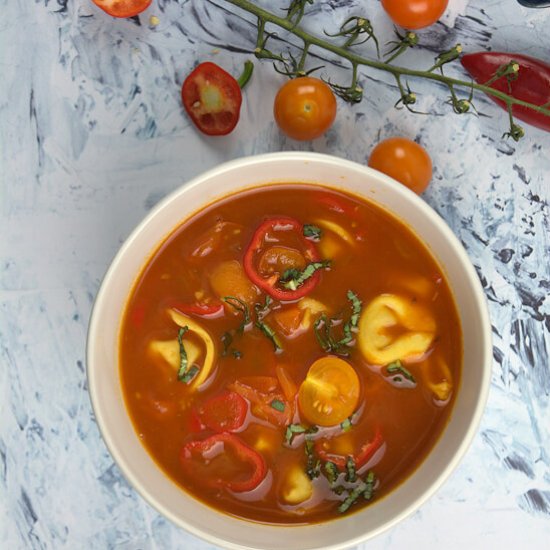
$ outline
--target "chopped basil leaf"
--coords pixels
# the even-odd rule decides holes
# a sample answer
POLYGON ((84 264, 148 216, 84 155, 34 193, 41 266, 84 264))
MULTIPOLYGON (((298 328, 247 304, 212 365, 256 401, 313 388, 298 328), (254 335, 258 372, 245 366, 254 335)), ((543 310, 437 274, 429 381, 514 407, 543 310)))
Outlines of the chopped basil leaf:
POLYGON ((352 290, 348 290, 347 295, 348 300, 351 302, 352 308, 352 314, 350 320, 351 327, 356 328, 358 325, 359 317, 361 312, 362 306, 362 301, 358 297, 352 290))
POLYGON ((250 322, 250 314, 248 306, 245 302, 238 298, 230 296, 227 296, 222 299, 232 307, 239 312, 243 313, 243 319, 240 325, 236 330, 237 334, 243 334, 246 327, 250 322))
POLYGON ((268 325, 262 321, 256 321, 255 326, 263 332, 263 334, 271 340, 274 346, 275 352, 282 350, 282 346, 278 337, 274 330, 268 325))
POLYGON ((318 240, 320 239, 322 234, 322 230, 318 227, 314 225, 310 224, 304 224, 303 229, 303 234, 306 238, 310 238, 313 240, 318 240))
POLYGON ((189 330, 189 326, 184 326, 179 329, 178 334, 178 339, 180 358, 180 362, 179 369, 177 375, 178 380, 182 381, 187 371, 188 365, 188 359, 187 355, 183 341, 183 337, 185 333, 189 330))
POLYGON ((237 359, 240 359, 242 356, 242 352, 239 351, 235 349, 233 349, 232 352, 233 357, 237 359))
MULTIPOLYGON (((386 367, 387 374, 395 374, 399 373, 403 375, 403 377, 413 383, 417 383, 414 377, 402 364, 401 361, 397 360, 386 367)), ((395 381, 398 377, 397 376, 393 378, 395 381)))
POLYGON ((374 492, 374 488, 375 478, 374 472, 370 471, 369 471, 365 480, 366 487, 363 493, 363 495, 366 500, 370 500, 372 497, 374 492))
POLYGON ((291 424, 287 426, 285 434, 285 439, 286 443, 290 445, 295 435, 298 434, 305 433, 307 430, 307 428, 300 424, 291 424))
POLYGON ((285 408, 285 406, 283 402, 279 400, 275 399, 270 403, 270 404, 272 408, 280 412, 284 412, 285 408))
POLYGON ((352 457, 348 455, 346 462, 346 475, 345 480, 350 483, 354 483, 357 479, 356 469, 355 468, 355 463, 352 457))
POLYGON ((332 462, 328 461, 324 463, 323 468, 326 477, 330 485, 333 485, 337 480, 339 474, 336 465, 332 462))
POLYGON ((187 384, 193 380, 193 379, 199 371, 199 368, 195 365, 193 365, 179 380, 182 382, 187 384))
POLYGON ((361 496, 365 490, 365 484, 361 483, 351 491, 348 494, 346 498, 340 505, 338 508, 338 513, 343 513, 347 511, 357 500, 361 496))
POLYGON ((294 268, 285 270, 279 280, 282 284, 284 288, 294 291, 298 289, 303 283, 314 275, 317 270, 329 268, 331 264, 331 260, 322 260, 324 261, 310 263, 301 271, 294 268))
POLYGON ((351 418, 348 418, 344 420, 340 425, 343 431, 345 432, 349 431, 352 427, 352 425, 351 418))
POLYGON ((268 294, 265 298, 264 304, 263 305, 258 303, 255 304, 254 307, 256 314, 258 320, 260 321, 269 313, 271 304, 273 303, 273 300, 268 294))
POLYGON ((306 473, 311 480, 317 478, 320 474, 321 463, 319 458, 317 458, 314 452, 314 441, 306 439, 305 446, 305 451, 307 458, 306 473))
POLYGON ((347 297, 351 304, 352 313, 348 321, 343 324, 343 336, 340 340, 336 340, 332 334, 333 319, 328 319, 324 313, 318 318, 314 324, 314 331, 316 338, 323 350, 329 353, 334 353, 343 356, 349 356, 349 345, 353 340, 353 334, 352 330, 357 327, 362 307, 362 302, 353 291, 348 290, 347 297), (322 332, 321 328, 325 329, 322 332))

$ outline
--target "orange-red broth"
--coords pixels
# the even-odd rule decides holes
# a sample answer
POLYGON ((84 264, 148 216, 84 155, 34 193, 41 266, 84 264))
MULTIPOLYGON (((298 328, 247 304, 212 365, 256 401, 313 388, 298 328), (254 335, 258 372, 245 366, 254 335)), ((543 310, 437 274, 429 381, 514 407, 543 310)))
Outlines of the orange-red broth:
MULTIPOLYGON (((179 329, 166 312, 173 303, 207 301, 218 294, 236 295, 239 290, 225 273, 212 278, 221 262, 234 260, 240 264, 256 227, 267 218, 283 215, 322 227, 323 234, 317 246, 333 255, 330 269, 322 270, 319 283, 308 296, 324 304, 332 316, 348 320, 351 308, 345 293, 351 289, 361 298, 364 310, 380 294, 393 293, 409 303, 421 305, 429 311, 436 323, 434 338, 426 352, 402 363, 414 377, 417 385, 395 383, 382 365, 370 364, 358 348, 357 333, 345 359, 360 377, 360 399, 349 431, 338 426, 322 429, 312 437, 323 441, 331 452, 355 453, 379 431, 383 443, 361 472, 372 471, 376 477, 373 501, 388 493, 412 473, 433 447, 448 420, 459 383, 462 352, 461 334, 457 311, 448 286, 436 261, 407 227, 375 205, 343 193, 309 185, 293 184, 254 189, 224 198, 190 217, 167 238, 143 268, 129 299, 123 321, 120 342, 120 371, 126 403, 138 435, 154 460, 182 488, 210 506, 239 517, 270 523, 314 523, 338 516, 338 508, 347 493, 336 495, 323 473, 311 481, 312 495, 303 502, 288 503, 284 495, 288 493, 287 472, 307 469, 304 436, 295 436, 292 445, 285 444, 285 429, 255 415, 249 406, 243 427, 234 435, 264 457, 268 472, 263 482, 253 491, 241 493, 207 485, 209 466, 198 465, 191 473, 180 464, 180 452, 185 443, 210 437, 214 432, 197 424, 197 408, 207 399, 225 392, 229 384, 245 377, 264 375, 276 378, 277 368, 282 366, 297 390, 314 361, 327 355, 316 339, 311 325, 300 333, 292 314, 280 325, 274 316, 296 304, 273 302, 272 312, 264 319, 276 332, 284 349, 276 354, 271 340, 250 324, 242 336, 234 334, 233 345, 243 356, 222 355, 222 334, 239 326, 242 316, 226 304, 222 315, 211 319, 193 316, 210 334, 216 346, 216 365, 205 383, 198 388, 177 381, 176 370, 149 348, 152 340, 175 340, 179 329), (331 222, 341 227, 349 241, 333 233, 331 222), (321 247, 324 238, 329 244, 321 247)), ((228 448, 226 453, 217 459, 216 476, 227 467, 226 475, 246 477, 248 464, 230 464, 233 451, 228 448)), ((249 283, 250 288, 240 293, 251 305, 264 302, 266 296, 249 283)), ((303 422, 296 397, 291 405, 294 423, 303 422)), ((398 325, 386 331, 393 339, 408 330, 398 325)), ((347 514, 372 502, 360 497, 347 514)), ((311 323, 321 314, 311 314, 311 323)))

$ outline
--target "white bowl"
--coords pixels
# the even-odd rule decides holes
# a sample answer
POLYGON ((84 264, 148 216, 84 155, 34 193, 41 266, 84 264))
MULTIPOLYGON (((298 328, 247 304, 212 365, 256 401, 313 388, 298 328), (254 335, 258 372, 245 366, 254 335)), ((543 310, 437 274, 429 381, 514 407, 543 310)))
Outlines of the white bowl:
POLYGON ((390 178, 364 166, 334 157, 310 153, 278 153, 246 158, 224 164, 188 182, 165 199, 140 223, 124 244, 110 266, 97 296, 90 321, 87 346, 87 372, 92 403, 100 430, 113 457, 127 479, 146 500, 171 521, 207 541, 227 548, 279 550, 339 549, 363 542, 389 528, 416 510, 440 487, 462 458, 474 436, 484 408, 489 386, 492 360, 491 329, 484 294, 475 271, 460 243, 442 219, 416 195, 390 178), (306 526, 272 526, 236 519, 209 508, 182 490, 158 468, 138 439, 125 407, 118 370, 118 340, 120 323, 127 298, 134 282, 144 264, 163 239, 183 220, 211 201, 247 187, 270 184, 276 182, 312 182, 346 190, 377 203, 406 223, 425 243, 443 268, 457 304, 463 332, 463 367, 461 384, 449 423, 432 451, 412 476, 387 496, 358 512, 324 523, 306 526))

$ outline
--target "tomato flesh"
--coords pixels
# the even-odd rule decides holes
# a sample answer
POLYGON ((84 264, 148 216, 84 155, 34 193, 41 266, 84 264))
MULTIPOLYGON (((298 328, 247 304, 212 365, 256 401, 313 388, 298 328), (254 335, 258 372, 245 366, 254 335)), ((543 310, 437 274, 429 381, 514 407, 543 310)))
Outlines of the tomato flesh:
POLYGON ((382 6, 390 18, 398 25, 405 28, 414 30, 423 28, 433 24, 441 17, 448 5, 448 0, 382 0, 382 6))
POLYGON ((300 387, 298 395, 299 408, 304 418, 310 423, 322 426, 332 426, 340 423, 350 416, 355 410, 358 404, 360 391, 360 384, 358 376, 352 366, 342 359, 334 356, 327 356, 319 359, 313 363, 300 387))
POLYGON ((282 131, 291 138, 302 141, 311 140, 319 137, 327 131, 333 123, 336 115, 336 100, 334 94, 328 85, 320 79, 309 77, 299 77, 286 82, 277 93, 274 105, 274 116, 277 124, 282 131))
POLYGON ((427 152, 423 147, 411 140, 399 136, 382 141, 373 149, 368 162, 369 166, 395 179, 419 195, 426 189, 432 178, 432 162, 427 152))
POLYGON ((198 416, 201 422, 207 427, 216 432, 235 431, 243 426, 246 416, 248 408, 247 404, 243 397, 237 393, 233 392, 229 392, 211 398, 202 405, 198 410, 198 416))
POLYGON ((110 15, 119 18, 127 18, 136 16, 151 5, 152 0, 92 0, 97 6, 110 15))
POLYGON ((241 89, 236 79, 216 64, 209 62, 205 62, 198 65, 195 69, 185 80, 182 87, 182 100, 184 108, 197 128, 202 132, 212 136, 229 134, 235 127, 239 119, 242 97, 241 89))

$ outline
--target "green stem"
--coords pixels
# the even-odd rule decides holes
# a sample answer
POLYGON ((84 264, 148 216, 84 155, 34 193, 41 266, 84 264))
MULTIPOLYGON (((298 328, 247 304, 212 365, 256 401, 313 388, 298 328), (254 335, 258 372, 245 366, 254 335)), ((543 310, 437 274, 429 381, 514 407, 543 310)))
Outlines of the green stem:
POLYGON ((249 81, 253 73, 254 68, 254 64, 250 60, 246 60, 243 71, 240 76, 237 80, 237 82, 240 88, 243 89, 249 81))
POLYGON ((256 5, 248 0, 223 0, 257 17, 261 24, 271 23, 285 30, 303 41, 304 45, 309 46, 313 45, 349 61, 352 65, 369 67, 389 73, 396 77, 404 75, 438 82, 448 87, 452 86, 476 90, 501 100, 508 106, 517 105, 522 106, 550 117, 550 107, 544 106, 538 106, 500 91, 484 85, 449 77, 443 74, 438 74, 427 71, 410 69, 363 57, 351 51, 309 33, 283 17, 278 16, 256 5))

